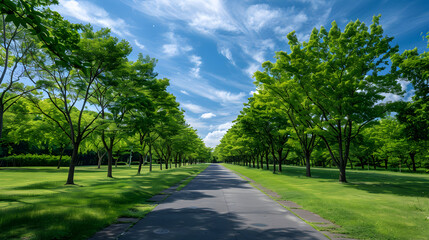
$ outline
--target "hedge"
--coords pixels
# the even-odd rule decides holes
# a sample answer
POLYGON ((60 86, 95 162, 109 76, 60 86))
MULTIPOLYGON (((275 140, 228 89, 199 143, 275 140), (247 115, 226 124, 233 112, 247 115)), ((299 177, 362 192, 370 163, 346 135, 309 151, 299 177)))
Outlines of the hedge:
MULTIPOLYGON (((0 158, 0 167, 10 167, 31 166, 57 166, 60 156, 50 155, 45 155, 47 154, 42 155, 30 154, 22 154, 18 155, 13 155, 5 157, 0 158)), ((71 157, 69 156, 63 156, 61 160, 61 166, 69 166, 71 157)))

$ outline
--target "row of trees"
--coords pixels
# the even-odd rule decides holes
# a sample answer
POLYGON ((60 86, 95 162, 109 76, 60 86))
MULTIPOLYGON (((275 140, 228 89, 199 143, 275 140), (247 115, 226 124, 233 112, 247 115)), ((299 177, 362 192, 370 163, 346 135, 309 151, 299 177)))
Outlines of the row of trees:
POLYGON ((89 25, 72 24, 65 20, 57 13, 50 10, 47 6, 58 1, 29 1, 19 0, 2 2, 0 23, 1 28, 0 113, 0 136, 3 156, 7 154, 5 150, 12 143, 27 141, 34 145, 64 148, 70 146, 72 150, 67 184, 74 184, 74 173, 79 153, 90 150, 99 151, 102 146, 107 155, 108 163, 107 177, 113 177, 112 166, 114 152, 123 147, 130 148, 140 153, 139 174, 143 159, 149 157, 151 163, 154 154, 167 169, 173 158, 177 164, 185 158, 205 160, 210 157, 210 151, 190 126, 185 122, 183 112, 173 95, 168 92, 169 79, 158 79, 155 70, 156 60, 140 53, 136 61, 128 61, 127 56, 133 51, 128 42, 111 36, 109 28, 96 31, 89 25))
POLYGON ((265 157, 267 170, 270 162, 274 164, 273 171, 282 171, 282 164, 287 160, 291 163, 305 162, 307 176, 311 177, 310 166, 316 164, 326 166, 326 160, 339 169, 339 182, 346 182, 346 166, 353 166, 353 160, 357 159, 362 167, 370 162, 375 168, 383 160, 387 169, 388 164, 395 166, 411 161, 410 165, 416 172, 416 155, 420 164, 427 164, 429 155, 427 146, 429 134, 428 94, 429 90, 429 56, 427 52, 418 55, 417 49, 398 54, 398 46, 391 46, 392 37, 383 36, 383 30, 379 22, 380 16, 375 16, 369 28, 360 21, 350 22, 342 32, 334 21, 329 32, 323 27, 313 30, 308 42, 299 42, 294 31, 288 34, 290 52, 276 52, 276 63, 268 62, 263 63, 264 72, 258 71, 254 74, 257 91, 245 106, 232 127, 223 138, 215 150, 215 155, 227 162, 241 163, 261 167, 265 157), (399 80, 410 81, 414 88, 415 94, 411 102, 389 102, 383 101, 387 94, 404 95, 399 80), (388 116, 396 113, 395 118, 388 116))

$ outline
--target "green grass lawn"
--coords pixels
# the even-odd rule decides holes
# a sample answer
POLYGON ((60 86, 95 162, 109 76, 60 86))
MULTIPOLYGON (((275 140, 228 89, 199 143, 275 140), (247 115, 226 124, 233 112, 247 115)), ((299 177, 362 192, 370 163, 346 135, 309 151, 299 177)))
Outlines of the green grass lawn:
POLYGON ((154 206, 146 202, 148 198, 192 175, 197 174, 209 165, 201 164, 160 171, 155 166, 153 172, 149 173, 147 168, 143 168, 141 176, 136 176, 137 166, 130 168, 123 166, 113 169, 113 179, 106 178, 106 167, 99 169, 95 167, 77 167, 75 174, 75 186, 65 185, 68 168, 58 170, 54 167, 33 167, 11 168, 0 168, 0 239, 85 239, 112 223, 120 216, 142 217, 148 212, 152 210, 154 206))
POLYGON ((276 192, 285 200, 290 200, 319 215, 341 226, 341 231, 354 238, 369 239, 429 239, 429 175, 375 171, 359 171, 347 170, 347 176, 349 183, 344 184, 338 183, 338 170, 332 169, 312 168, 313 179, 305 177, 305 168, 289 166, 285 167, 282 174, 274 174, 269 171, 227 164, 222 165, 250 178, 263 186, 276 192))

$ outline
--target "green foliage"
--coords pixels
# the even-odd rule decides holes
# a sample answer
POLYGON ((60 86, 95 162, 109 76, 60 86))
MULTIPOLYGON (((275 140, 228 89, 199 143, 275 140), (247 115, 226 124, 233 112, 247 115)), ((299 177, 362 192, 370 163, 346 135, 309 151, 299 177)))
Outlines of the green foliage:
MULTIPOLYGON (((294 133, 291 138, 298 141, 307 163, 307 176, 311 176, 309 169, 310 155, 316 143, 316 136, 321 138, 325 143, 333 162, 340 169, 339 182, 346 182, 346 168, 350 154, 350 147, 352 142, 364 127, 378 118, 384 117, 390 108, 390 104, 382 103, 385 93, 402 94, 401 87, 396 78, 397 75, 387 71, 388 61, 398 50, 397 46, 391 46, 392 37, 383 36, 383 30, 379 22, 380 16, 374 16, 372 24, 368 27, 358 20, 348 23, 343 32, 334 21, 329 32, 323 26, 319 29, 313 29, 308 42, 299 42, 294 31, 288 34, 290 52, 281 51, 276 53, 276 63, 268 62, 263 63, 264 72, 257 71, 254 75, 258 91, 257 96, 266 95, 264 103, 274 102, 274 108, 263 113, 274 119, 261 126, 268 126, 286 115, 294 133)), ((282 133, 288 135, 286 125, 274 131, 278 134, 282 133)), ((257 105, 252 106, 252 97, 249 102, 251 111, 256 111, 257 105)), ((236 145, 232 141, 232 145, 230 149, 234 149, 236 145)), ((278 145, 282 141, 274 140, 278 145)), ((266 131, 262 135, 269 136, 266 131)), ((275 160, 276 155, 271 153, 275 160)), ((228 144, 226 141, 220 143, 228 144)))
MULTIPOLYGON (((0 166, 5 167, 12 167, 35 166, 57 166, 60 156, 48 155, 23 154, 19 155, 12 155, 0 158, 0 166)), ((61 166, 68 166, 70 163, 70 156, 62 156, 61 162, 61 166)))
POLYGON ((76 65, 80 65, 79 61, 68 54, 70 50, 78 48, 79 37, 77 31, 80 27, 80 25, 74 24, 64 24, 65 22, 61 16, 56 12, 50 10, 47 6, 54 4, 58 4, 58 0, 3 0, 0 6, 0 14, 5 16, 5 22, 14 24, 17 29, 21 27, 27 30, 33 35, 42 43, 42 47, 47 49, 58 57, 65 64, 76 65))

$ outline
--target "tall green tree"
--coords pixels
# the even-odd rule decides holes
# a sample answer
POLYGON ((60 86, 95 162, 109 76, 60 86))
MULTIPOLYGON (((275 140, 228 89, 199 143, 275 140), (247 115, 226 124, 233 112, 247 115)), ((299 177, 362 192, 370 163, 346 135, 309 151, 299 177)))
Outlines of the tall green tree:
MULTIPOLYGON (((26 66, 27 76, 32 80, 34 84, 40 86, 52 105, 55 106, 57 112, 61 119, 55 118, 53 114, 45 109, 36 98, 30 98, 40 112, 55 122, 57 126, 63 130, 70 140, 73 150, 66 184, 74 184, 74 172, 80 145, 84 139, 90 135, 99 126, 99 117, 102 112, 92 112, 85 109, 91 104, 90 100, 97 92, 97 84, 102 82, 102 78, 104 73, 114 70, 125 60, 126 56, 130 53, 131 49, 128 43, 124 41, 119 42, 117 38, 111 37, 109 29, 103 29, 93 33, 91 26, 86 26, 81 34, 81 39, 79 43, 79 49, 72 52, 81 62, 84 67, 76 69, 71 66, 65 66, 61 63, 56 55, 49 52, 43 52, 37 51, 33 53, 34 62, 30 65, 26 66), (61 123, 62 119, 66 121, 68 126, 64 127, 61 123), (71 117, 76 111, 78 115, 76 118, 71 117)), ((65 20, 63 24, 69 24, 65 20)))
POLYGON ((387 111, 386 104, 381 102, 384 98, 383 94, 388 93, 401 94, 401 88, 399 84, 389 72, 385 73, 389 58, 398 51, 398 47, 392 47, 391 42, 394 38, 383 36, 383 30, 379 22, 380 16, 374 16, 372 24, 369 28, 363 23, 358 20, 348 23, 343 33, 334 21, 329 32, 323 27, 319 30, 313 29, 308 42, 299 43, 295 32, 288 34, 290 53, 280 51, 276 55, 277 61, 270 70, 283 77, 296 81, 304 96, 304 101, 310 101, 315 115, 321 119, 308 119, 315 126, 314 131, 325 142, 333 161, 340 171, 339 182, 346 182, 346 167, 350 152, 350 144, 362 128, 372 121, 385 115, 387 111), (305 73, 302 69, 308 69, 305 73))
MULTIPOLYGON (((404 134, 408 139, 411 151, 408 152, 413 164, 413 171, 416 171, 415 159, 416 153, 421 152, 419 148, 427 148, 427 143, 429 140, 429 52, 418 53, 418 49, 416 48, 411 50, 406 50, 401 54, 395 54, 392 58, 392 70, 408 81, 412 83, 415 95, 412 97, 412 101, 403 103, 398 110, 397 118, 401 123, 405 125, 404 134)), ((428 49, 429 47, 429 35, 427 35, 428 43, 428 49)))

